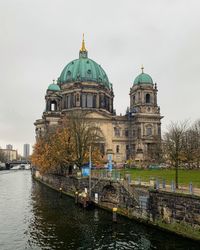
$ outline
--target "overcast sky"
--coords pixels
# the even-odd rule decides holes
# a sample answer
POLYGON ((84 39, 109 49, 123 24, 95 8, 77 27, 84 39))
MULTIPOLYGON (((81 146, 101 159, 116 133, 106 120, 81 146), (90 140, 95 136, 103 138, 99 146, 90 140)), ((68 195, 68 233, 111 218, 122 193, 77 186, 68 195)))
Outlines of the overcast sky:
POLYGON ((82 33, 85 33, 85 40, 89 58, 94 60, 103 67, 113 85, 115 100, 114 104, 117 114, 124 114, 129 102, 129 92, 135 78, 141 71, 141 65, 144 64, 144 72, 150 74, 158 87, 158 101, 163 116, 162 125, 163 131, 171 121, 181 121, 188 118, 192 122, 200 118, 200 0, 91 0, 75 0, 71 1, 65 0, 0 0, 0 70, 1 74, 0 123, 0 146, 4 148, 6 144, 11 144, 22 153, 22 147, 24 143, 35 144, 34 120, 41 118, 45 105, 44 96, 47 88, 54 78, 57 79, 65 65, 72 60, 77 58, 81 44, 82 33))

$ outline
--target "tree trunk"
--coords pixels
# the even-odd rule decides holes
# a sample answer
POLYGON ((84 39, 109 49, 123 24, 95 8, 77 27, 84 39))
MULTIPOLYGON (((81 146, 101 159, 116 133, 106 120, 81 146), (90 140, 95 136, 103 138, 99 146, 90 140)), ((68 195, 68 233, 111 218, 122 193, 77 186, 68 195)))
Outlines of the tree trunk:
POLYGON ((175 184, 177 190, 178 188, 178 162, 175 162, 175 184))

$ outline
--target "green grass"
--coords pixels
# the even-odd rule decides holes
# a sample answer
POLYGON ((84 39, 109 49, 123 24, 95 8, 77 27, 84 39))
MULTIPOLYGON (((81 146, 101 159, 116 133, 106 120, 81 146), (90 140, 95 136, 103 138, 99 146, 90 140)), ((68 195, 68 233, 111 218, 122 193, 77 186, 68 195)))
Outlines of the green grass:
MULTIPOLYGON (((123 170, 120 170, 123 176, 125 172, 125 174, 130 174, 132 180, 136 180, 140 177, 142 181, 149 181, 151 177, 152 178, 156 178, 161 179, 159 180, 165 179, 167 184, 170 184, 172 180, 175 180, 175 170, 163 169, 157 170, 159 169, 148 169, 144 170, 140 169, 127 169, 123 170)), ((191 181, 194 187, 200 187, 200 170, 179 170, 178 172, 179 176, 178 181, 179 179, 179 185, 188 186, 191 181)))
POLYGON ((195 230, 194 227, 188 223, 182 221, 178 222, 180 223, 174 222, 167 224, 160 221, 157 221, 157 225, 160 227, 165 229, 176 233, 180 235, 188 237, 195 240, 200 240, 200 230, 196 228, 195 230))
MULTIPOLYGON (((175 170, 173 169, 130 169, 126 168, 128 169, 113 169, 112 174, 115 175, 115 171, 119 171, 122 179, 125 174, 130 174, 131 176, 131 180, 138 180, 138 178, 141 178, 141 181, 148 182, 149 182, 150 178, 154 179, 158 178, 159 179, 161 184, 162 179, 165 179, 166 183, 166 184, 170 184, 173 179, 175 182, 175 170)), ((178 178, 180 186, 184 186, 188 187, 190 182, 192 182, 194 188, 195 187, 199 187, 200 189, 200 170, 179 170, 178 172, 179 176, 178 178)), ((96 170, 94 170, 98 172, 100 171, 96 170)))

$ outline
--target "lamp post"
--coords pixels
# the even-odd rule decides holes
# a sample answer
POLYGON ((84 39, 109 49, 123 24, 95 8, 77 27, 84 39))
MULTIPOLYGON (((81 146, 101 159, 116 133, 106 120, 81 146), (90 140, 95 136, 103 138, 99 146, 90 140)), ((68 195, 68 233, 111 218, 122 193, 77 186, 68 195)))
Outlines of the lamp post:
POLYGON ((89 173, 90 171, 89 176, 89 199, 91 199, 91 171, 92 169, 91 164, 92 166, 91 157, 91 146, 89 146, 89 173))

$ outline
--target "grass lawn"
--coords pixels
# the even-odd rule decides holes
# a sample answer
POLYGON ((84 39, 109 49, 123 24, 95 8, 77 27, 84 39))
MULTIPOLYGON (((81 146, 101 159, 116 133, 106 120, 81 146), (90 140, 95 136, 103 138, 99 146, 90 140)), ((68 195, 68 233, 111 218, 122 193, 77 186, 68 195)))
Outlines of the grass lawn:
MULTIPOLYGON (((149 181, 151 177, 152 178, 159 178, 160 181, 162 181, 162 179, 165 179, 167 184, 170 184, 172 180, 175 180, 175 170, 161 169, 144 169, 146 170, 140 169, 122 169, 120 170, 116 170, 121 172, 122 176, 125 174, 131 174, 131 179, 133 180, 137 180, 140 176, 142 182, 143 181, 149 181)), ((185 186, 189 186, 189 184, 191 181, 194 187, 199 187, 200 189, 200 170, 179 170, 179 184, 185 186)))

